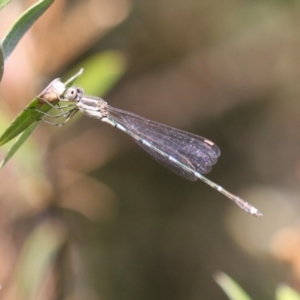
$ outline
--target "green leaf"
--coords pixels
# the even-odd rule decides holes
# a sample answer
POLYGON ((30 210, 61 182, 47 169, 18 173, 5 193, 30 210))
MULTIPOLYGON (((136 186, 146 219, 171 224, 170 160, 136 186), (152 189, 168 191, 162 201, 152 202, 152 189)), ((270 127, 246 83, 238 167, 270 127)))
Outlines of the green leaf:
POLYGON ((0 45, 0 83, 3 75, 4 67, 4 58, 1 43, 0 45))
POLYGON ((5 157, 0 164, 0 169, 4 168, 3 167, 7 162, 15 153, 27 139, 38 125, 39 125, 39 122, 34 122, 36 123, 33 123, 24 130, 19 136, 17 140, 12 146, 7 153, 5 157))
POLYGON ((44 112, 45 112, 49 111, 51 107, 50 106, 46 104, 39 107, 38 103, 40 99, 36 98, 17 116, 17 117, 0 137, 0 146, 4 145, 5 144, 14 138, 21 133, 29 126, 40 118, 42 117, 42 113, 37 112, 34 108, 36 108, 44 112))
MULTIPOLYGON (((31 101, 31 102, 11 124, 5 131, 0 138, 0 146, 5 144, 20 134, 20 135, 16 142, 12 146, 1 163, 0 164, 0 170, 7 162, 23 144, 34 130, 39 124, 39 122, 35 122, 44 115, 41 113, 36 111, 35 107, 44 112, 50 111, 51 106, 45 103, 41 103, 38 97, 31 101)), ((61 83, 62 85, 58 84, 58 90, 63 87, 63 91, 58 92, 62 94, 65 88, 71 86, 76 79, 82 74, 83 70, 82 69, 69 79, 67 80, 65 84, 61 83)), ((51 83, 40 95, 44 94, 46 90, 49 91, 49 86, 54 85, 55 81, 59 82, 61 81, 57 79, 51 83)), ((54 97, 57 97, 57 94, 54 94, 54 97)), ((50 92, 54 92, 51 89, 50 92)))
POLYGON ((300 296, 298 292, 297 292, 293 289, 287 285, 285 284, 281 284, 281 285, 277 287, 276 292, 276 299, 279 300, 300 300, 300 296))
MULTIPOLYGON (((37 111, 37 109, 43 112, 48 112, 52 107, 46 103, 41 101, 39 97, 35 97, 29 104, 16 118, 5 131, 0 137, 0 146, 5 144, 17 136, 25 130, 29 125, 43 117, 43 113, 37 111)), ((81 75, 83 70, 81 70, 67 81, 66 84, 61 83, 57 78, 56 80, 51 82, 48 86, 40 95, 42 95, 53 85, 55 81, 58 83, 58 86, 55 86, 54 89, 58 89, 54 92, 52 90, 47 94, 47 98, 50 102, 57 100, 57 96, 61 96, 64 92, 65 88, 71 86, 77 77, 81 75), (51 96, 53 99, 51 100, 51 96)))
POLYGON ((251 299, 241 287, 232 279, 229 276, 222 272, 219 272, 214 275, 215 282, 216 281, 228 297, 232 300, 251 300, 251 299))
MULTIPOLYGON (((46 113, 51 109, 51 106, 43 101, 37 96, 17 117, 5 131, 0 138, 0 146, 5 144, 14 138, 26 129, 29 125, 43 117, 43 112, 46 113)), ((47 94, 47 99, 51 102, 57 100, 57 97, 62 95, 65 89, 65 85, 58 80, 54 80, 50 84, 39 96, 47 94), (54 88, 55 90, 57 86, 57 90, 53 91, 48 89, 54 88)))
POLYGON ((11 0, 0 0, 0 10, 4 8, 11 0))
POLYGON ((55 0, 43 0, 38 2, 25 11, 21 16, 15 23, 7 34, 2 41, 2 47, 4 55, 4 60, 6 60, 12 52, 20 40, 23 36, 33 24, 45 11, 55 0))

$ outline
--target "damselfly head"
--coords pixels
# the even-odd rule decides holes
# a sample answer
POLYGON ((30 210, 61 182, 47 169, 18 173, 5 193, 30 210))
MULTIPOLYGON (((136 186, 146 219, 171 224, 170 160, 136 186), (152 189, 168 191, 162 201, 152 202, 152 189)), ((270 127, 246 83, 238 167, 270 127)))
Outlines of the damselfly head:
POLYGON ((65 98, 70 101, 79 101, 83 95, 84 93, 83 89, 81 88, 70 87, 72 88, 68 88, 65 93, 65 98))

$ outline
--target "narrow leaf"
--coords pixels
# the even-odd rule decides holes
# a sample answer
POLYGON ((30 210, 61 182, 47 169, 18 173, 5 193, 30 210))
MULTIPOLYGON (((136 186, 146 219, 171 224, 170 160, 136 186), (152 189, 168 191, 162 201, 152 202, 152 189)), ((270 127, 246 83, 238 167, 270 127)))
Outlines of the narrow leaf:
POLYGON ((293 289, 287 285, 285 284, 281 284, 276 290, 276 299, 279 300, 300 300, 300 296, 298 292, 297 292, 293 289))
POLYGON ((41 0, 32 6, 24 12, 21 16, 15 23, 7 34, 2 41, 2 47, 4 55, 4 60, 6 60, 12 52, 20 40, 23 36, 33 24, 45 11, 55 0, 41 0))
MULTIPOLYGON (((26 129, 29 125, 43 117, 43 112, 47 112, 51 109, 50 105, 44 102, 37 96, 16 118, 1 136, 0 139, 0 146, 5 144, 17 136, 26 129), (37 111, 38 108, 41 112, 37 111)), ((39 96, 45 98, 50 102, 54 102, 58 100, 58 97, 62 95, 65 89, 65 85, 59 80, 57 79, 53 81, 48 86, 39 96)))
POLYGON ((214 278, 215 280, 229 298, 229 299, 234 300, 251 300, 251 299, 241 287, 232 279, 229 276, 222 272, 219 272, 215 274, 214 278))
POLYGON ((37 112, 34 108, 37 108, 42 111, 47 112, 51 107, 47 105, 44 105, 40 107, 38 107, 38 103, 39 99, 35 98, 30 104, 30 105, 25 108, 17 117, 0 137, 0 146, 4 145, 5 144, 14 138, 22 132, 30 125, 37 120, 42 117, 42 113, 37 112))
POLYGON ((20 134, 17 140, 9 150, 6 155, 5 157, 0 164, 0 169, 4 168, 3 167, 8 161, 15 153, 27 139, 38 125, 39 125, 39 122, 34 122, 36 123, 33 123, 28 127, 20 134))
POLYGON ((0 10, 4 8, 11 0, 0 0, 0 10))
MULTIPOLYGON (((40 104, 39 103, 40 99, 36 97, 19 116, 15 120, 7 129, 0 138, 0 146, 6 143, 15 137, 20 133, 20 136, 7 153, 5 157, 0 164, 0 170, 23 144, 39 124, 36 120, 44 115, 38 112, 33 108, 40 104)), ((66 87, 71 86, 78 76, 79 76, 83 73, 83 69, 82 69, 69 79, 67 80, 65 84, 61 83, 59 79, 53 80, 48 87, 38 96, 42 96, 49 101, 57 100, 57 97, 62 95, 66 87)), ((37 109, 47 112, 52 107, 45 103, 37 109)))

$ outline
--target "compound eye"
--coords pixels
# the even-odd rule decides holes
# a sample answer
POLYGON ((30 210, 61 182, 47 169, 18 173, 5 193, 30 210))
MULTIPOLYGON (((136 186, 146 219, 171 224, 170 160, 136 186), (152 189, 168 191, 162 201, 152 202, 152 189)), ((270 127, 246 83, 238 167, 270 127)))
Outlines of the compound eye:
POLYGON ((77 96, 78 92, 76 88, 69 88, 68 90, 67 88, 66 94, 66 98, 69 100, 75 100, 77 96))
POLYGON ((76 88, 76 91, 77 95, 76 95, 79 100, 82 96, 83 96, 84 92, 82 88, 76 88))

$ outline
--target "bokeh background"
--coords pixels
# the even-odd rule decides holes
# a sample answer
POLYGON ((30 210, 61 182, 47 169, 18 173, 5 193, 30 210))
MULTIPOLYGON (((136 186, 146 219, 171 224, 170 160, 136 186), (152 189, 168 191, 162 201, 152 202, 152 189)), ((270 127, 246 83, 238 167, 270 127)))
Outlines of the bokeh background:
MULTIPOLYGON (((103 97, 112 106, 130 111, 150 119, 206 137, 218 144, 222 153, 218 163, 208 177, 259 208, 264 216, 258 219, 241 211, 235 204, 202 182, 190 182, 165 169, 153 160, 126 135, 99 121, 78 115, 63 127, 57 128, 43 123, 0 173, 0 267, 1 299, 140 299, 206 300, 228 299, 214 280, 216 271, 223 271, 233 278, 255 299, 274 299, 275 290, 279 283, 285 282, 300 290, 300 87, 300 1, 176 0, 76 0, 68 1, 60 0, 55 2, 29 31, 6 63, 0 90, 0 127, 2 132, 27 104, 56 77, 68 78, 82 67, 86 70, 77 82, 87 93, 103 97)), ((34 1, 15 1, 0 12, 0 35, 2 38, 13 23, 34 1)), ((2 148, 0 156, 4 156, 8 148, 2 148)))

